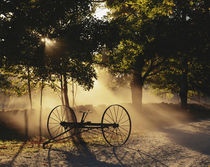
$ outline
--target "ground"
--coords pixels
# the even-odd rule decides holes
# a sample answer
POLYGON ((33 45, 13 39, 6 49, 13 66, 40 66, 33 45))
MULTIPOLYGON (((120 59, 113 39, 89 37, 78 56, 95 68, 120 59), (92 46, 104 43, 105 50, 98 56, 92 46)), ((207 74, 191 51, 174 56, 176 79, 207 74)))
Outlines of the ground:
POLYGON ((140 166, 166 166, 185 167, 192 166, 196 167, 201 166, 206 167, 210 167, 210 120, 200 120, 163 128, 158 130, 142 131, 134 131, 126 144, 121 147, 110 147, 105 143, 100 135, 94 140, 89 141, 85 144, 78 145, 77 147, 72 145, 71 142, 59 145, 57 144, 49 145, 47 149, 39 148, 30 144, 31 149, 27 145, 22 142, 18 147, 16 151, 7 153, 9 146, 5 146, 5 142, 0 144, 0 166, 54 166, 70 166, 81 167, 85 166, 96 167, 101 166, 106 167, 131 166, 135 167, 140 166))

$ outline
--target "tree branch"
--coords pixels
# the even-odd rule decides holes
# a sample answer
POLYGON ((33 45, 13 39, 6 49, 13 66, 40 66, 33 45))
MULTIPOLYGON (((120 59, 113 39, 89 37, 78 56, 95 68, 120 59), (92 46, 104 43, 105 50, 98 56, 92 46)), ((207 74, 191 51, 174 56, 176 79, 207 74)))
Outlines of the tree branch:
MULTIPOLYGON (((143 81, 144 80, 150 75, 151 77, 151 74, 150 73, 155 69, 165 62, 166 59, 164 58, 163 60, 154 65, 154 62, 156 62, 151 60, 151 63, 148 69, 145 73, 143 77, 143 81)), ((159 72, 155 73, 156 74, 159 72)))

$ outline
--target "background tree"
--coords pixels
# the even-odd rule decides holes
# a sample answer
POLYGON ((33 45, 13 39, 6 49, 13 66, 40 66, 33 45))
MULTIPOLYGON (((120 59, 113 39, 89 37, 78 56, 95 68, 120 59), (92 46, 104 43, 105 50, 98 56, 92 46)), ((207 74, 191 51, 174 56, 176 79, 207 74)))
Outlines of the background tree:
POLYGON ((184 1, 179 0, 158 2, 156 1, 145 1, 137 0, 132 2, 123 0, 124 1, 107 1, 107 5, 112 10, 114 21, 120 28, 120 34, 121 40, 118 46, 111 50, 109 58, 109 61, 112 71, 125 74, 133 74, 133 79, 131 83, 132 99, 134 106, 141 106, 142 96, 142 88, 145 83, 150 84, 155 81, 157 87, 162 88, 164 87, 171 91, 179 94, 181 101, 181 106, 185 107, 187 103, 188 90, 195 91, 199 87, 200 91, 202 86, 207 87, 200 83, 208 83, 208 74, 201 69, 209 69, 208 65, 203 60, 209 62, 207 58, 209 50, 209 25, 208 27, 209 13, 208 4, 206 0, 184 1), (202 78, 197 76, 201 73, 202 78), (161 77, 162 73, 166 74, 161 77))
POLYGON ((112 11, 113 22, 119 26, 119 30, 120 40, 117 46, 112 49, 108 54, 109 58, 110 69, 116 73, 125 74, 132 74, 132 81, 130 82, 132 97, 132 102, 135 107, 140 111, 142 104, 142 92, 143 86, 149 76, 156 75, 161 69, 161 64, 165 62, 167 56, 168 50, 163 48, 165 43, 163 39, 165 35, 164 28, 165 24, 167 24, 167 19, 171 11, 173 4, 167 1, 159 2, 161 1, 139 1, 141 0, 129 1, 125 0, 121 1, 111 1, 107 0, 107 5, 112 11))
POLYGON ((186 108, 187 102, 187 98, 190 96, 189 91, 195 93, 193 94, 198 94, 202 93, 209 94, 208 91, 207 84, 209 76, 209 62, 208 58, 210 41, 209 43, 209 26, 208 22, 210 14, 207 1, 203 0, 189 1, 184 1, 174 0, 173 12, 170 14, 169 21, 170 24, 168 26, 165 41, 171 45, 167 47, 171 50, 170 54, 171 58, 165 66, 167 68, 160 74, 155 77, 151 78, 156 83, 156 87, 162 88, 166 88, 174 93, 178 93, 180 97, 181 101, 181 106, 186 108))

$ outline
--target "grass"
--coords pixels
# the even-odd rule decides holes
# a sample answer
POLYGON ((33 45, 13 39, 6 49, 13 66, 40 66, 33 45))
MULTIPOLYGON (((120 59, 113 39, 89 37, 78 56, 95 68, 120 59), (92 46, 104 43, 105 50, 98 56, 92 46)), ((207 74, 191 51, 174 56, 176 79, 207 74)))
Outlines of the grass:
POLYGON ((27 152, 36 152, 40 150, 42 148, 37 144, 35 144, 30 141, 28 141, 25 143, 24 141, 16 140, 10 140, 6 141, 0 140, 0 156, 12 156, 16 154, 20 151, 24 153, 27 152))
MULTIPOLYGON (((39 141, 39 137, 35 137, 30 139, 25 142, 24 140, 0 140, 0 156, 14 156, 19 153, 17 152, 26 153, 33 153, 38 152, 44 150, 42 146, 42 143, 48 140, 49 139, 43 138, 41 143, 39 141)), ((106 145, 105 140, 104 140, 102 135, 89 135, 87 134, 82 137, 87 144, 90 145, 94 144, 99 145, 106 145)), ((73 148, 75 147, 71 139, 69 139, 65 141, 55 142, 48 144, 47 148, 51 145, 53 145, 53 148, 59 148, 66 147, 74 149, 73 148)))

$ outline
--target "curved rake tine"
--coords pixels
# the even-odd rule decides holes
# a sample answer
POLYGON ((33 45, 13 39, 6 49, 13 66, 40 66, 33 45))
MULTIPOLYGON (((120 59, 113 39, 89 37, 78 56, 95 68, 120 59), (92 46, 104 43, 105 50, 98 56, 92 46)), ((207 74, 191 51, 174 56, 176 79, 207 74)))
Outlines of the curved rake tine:
POLYGON ((53 140, 61 136, 69 131, 73 129, 72 127, 71 129, 69 129, 62 133, 54 137, 49 139, 49 140, 43 143, 43 149, 47 148, 45 146, 50 143, 57 142, 63 140, 64 140, 73 136, 74 135, 76 135, 82 133, 86 131, 87 131, 89 130, 80 131, 72 134, 68 136, 61 139, 55 140, 53 140))
POLYGON ((49 140, 43 143, 43 148, 45 148, 45 144, 46 145, 50 143, 52 143, 53 140, 55 141, 53 142, 63 140, 66 138, 70 137, 70 136, 63 138, 59 140, 54 140, 55 139, 61 136, 69 131, 73 129, 74 128, 71 128, 69 129, 54 137, 49 139, 49 140))

